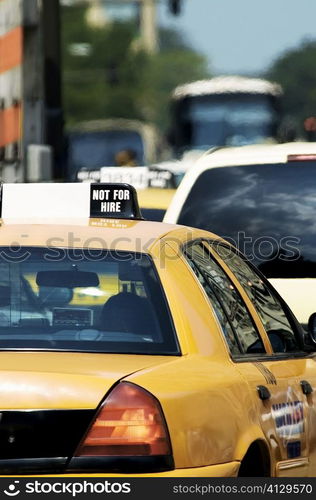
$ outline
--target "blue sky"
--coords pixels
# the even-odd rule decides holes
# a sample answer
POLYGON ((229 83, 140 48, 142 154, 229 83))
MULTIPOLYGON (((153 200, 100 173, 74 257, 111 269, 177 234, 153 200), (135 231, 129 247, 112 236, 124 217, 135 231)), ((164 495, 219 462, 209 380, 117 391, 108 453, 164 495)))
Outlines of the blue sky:
POLYGON ((316 0, 182 0, 183 6, 181 15, 177 17, 171 16, 166 7, 166 1, 161 1, 158 10, 160 24, 178 28, 192 44, 197 49, 207 56, 209 63, 210 69, 214 74, 227 73, 237 73, 256 74, 263 71, 282 53, 288 49, 297 47, 305 39, 316 39, 316 0))

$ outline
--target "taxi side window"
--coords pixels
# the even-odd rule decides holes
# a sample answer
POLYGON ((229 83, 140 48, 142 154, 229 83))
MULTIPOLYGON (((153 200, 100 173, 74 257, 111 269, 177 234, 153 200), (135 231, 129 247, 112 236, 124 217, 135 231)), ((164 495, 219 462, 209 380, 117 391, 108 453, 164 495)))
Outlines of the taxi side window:
POLYGON ((275 353, 296 351, 300 350, 299 346, 292 327, 287 315, 287 313, 282 304, 270 288, 247 262, 231 248, 217 242, 212 244, 212 247, 218 254, 234 274, 242 285, 257 311, 268 335, 273 349, 275 353))
POLYGON ((266 353, 261 339, 256 329, 250 314, 238 291, 224 271, 215 261, 207 249, 200 241, 189 246, 185 250, 185 256, 205 291, 217 316, 219 322, 232 355, 262 353, 266 353))
POLYGON ((238 342, 237 336, 235 334, 228 320, 228 318, 224 310, 220 301, 212 288, 202 274, 196 264, 193 260, 189 259, 188 261, 190 265, 210 300, 219 323, 225 336, 225 338, 231 353, 235 355, 241 354, 242 350, 238 342))

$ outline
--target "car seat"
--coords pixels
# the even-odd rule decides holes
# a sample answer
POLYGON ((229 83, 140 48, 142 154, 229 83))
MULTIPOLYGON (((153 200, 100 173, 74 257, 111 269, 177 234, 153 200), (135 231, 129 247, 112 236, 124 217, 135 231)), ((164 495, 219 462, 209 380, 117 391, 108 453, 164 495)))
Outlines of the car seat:
POLYGON ((116 295, 110 297, 104 305, 100 315, 99 326, 100 330, 115 332, 123 332, 149 336, 154 338, 157 337, 159 330, 153 308, 148 299, 129 292, 121 292, 116 295))

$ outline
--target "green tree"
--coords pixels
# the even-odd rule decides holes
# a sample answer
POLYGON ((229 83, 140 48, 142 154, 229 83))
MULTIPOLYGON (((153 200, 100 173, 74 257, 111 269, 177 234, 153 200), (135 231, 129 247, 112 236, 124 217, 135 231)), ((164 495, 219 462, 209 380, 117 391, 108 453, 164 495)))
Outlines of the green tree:
POLYGON ((293 116, 299 127, 301 132, 303 129, 303 123, 305 118, 311 116, 316 116, 316 40, 310 40, 302 43, 299 47, 287 51, 279 57, 269 69, 266 76, 280 83, 284 90, 284 108, 286 113, 293 116))
POLYGON ((206 59, 188 47, 181 34, 173 30, 160 30, 160 51, 154 55, 149 55, 137 47, 138 28, 136 22, 117 22, 107 25, 103 28, 91 28, 86 21, 86 6, 79 6, 73 7, 63 7, 62 12, 62 50, 64 73, 64 103, 66 120, 69 124, 83 120, 120 117, 153 121, 162 128, 166 128, 168 121, 168 109, 167 105, 171 91, 176 85, 208 76, 206 59))
POLYGON ((164 130, 168 127, 169 121, 168 112, 171 92, 177 85, 208 77, 207 65, 204 57, 191 50, 175 49, 160 52, 151 58, 145 76, 146 88, 146 92, 143 96, 142 102, 142 106, 146 111, 148 119, 156 123, 160 128, 164 130))
POLYGON ((94 29, 88 26, 85 20, 86 7, 81 6, 77 7, 67 7, 63 9, 63 25, 62 48, 64 75, 64 102, 66 118, 69 123, 90 119, 123 116, 127 118, 141 118, 141 114, 134 96, 143 91, 140 76, 147 62, 147 58, 145 54, 139 51, 134 53, 128 49, 134 39, 135 27, 132 23, 118 23, 112 24, 102 29, 94 29), (78 55, 75 51, 84 46, 88 49, 85 55, 78 55))

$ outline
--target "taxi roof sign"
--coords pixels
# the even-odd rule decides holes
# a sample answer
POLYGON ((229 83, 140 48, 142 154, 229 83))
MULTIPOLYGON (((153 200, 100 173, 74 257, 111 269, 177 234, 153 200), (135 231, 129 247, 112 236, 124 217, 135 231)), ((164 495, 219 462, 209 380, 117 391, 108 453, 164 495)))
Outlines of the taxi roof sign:
POLYGON ((138 204, 136 191, 130 184, 86 183, 39 183, 17 184, 2 184, 0 206, 0 216, 4 219, 13 219, 29 218, 33 219, 44 218, 101 218, 132 219, 137 220, 142 219, 138 204))
POLYGON ((131 219, 142 219, 138 204, 137 195, 135 188, 128 184, 110 184, 102 183, 98 184, 92 183, 90 186, 90 217, 99 218, 105 217, 108 218, 131 219))

